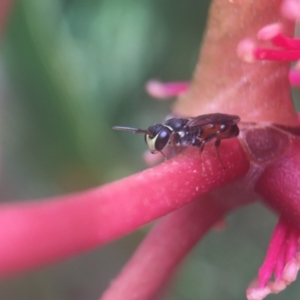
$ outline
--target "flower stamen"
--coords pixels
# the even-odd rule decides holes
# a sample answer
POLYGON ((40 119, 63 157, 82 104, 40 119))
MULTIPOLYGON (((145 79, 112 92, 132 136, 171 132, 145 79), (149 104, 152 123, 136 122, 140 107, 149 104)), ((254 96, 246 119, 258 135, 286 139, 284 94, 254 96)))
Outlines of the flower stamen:
POLYGON ((295 281, 300 265, 300 253, 298 250, 300 232, 291 224, 281 217, 278 222, 274 230, 264 262, 259 271, 257 280, 247 289, 247 300, 261 300, 271 293, 278 293, 285 289, 291 282, 295 281), (274 276, 274 282, 269 280, 274 276))

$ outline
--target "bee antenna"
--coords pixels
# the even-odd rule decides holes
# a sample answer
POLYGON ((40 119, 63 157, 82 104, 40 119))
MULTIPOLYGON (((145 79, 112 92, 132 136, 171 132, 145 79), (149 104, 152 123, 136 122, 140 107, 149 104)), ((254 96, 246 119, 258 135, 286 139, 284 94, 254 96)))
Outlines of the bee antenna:
POLYGON ((148 131, 146 130, 135 128, 123 126, 113 126, 112 128, 115 130, 132 131, 130 132, 137 133, 141 133, 148 134, 148 131))

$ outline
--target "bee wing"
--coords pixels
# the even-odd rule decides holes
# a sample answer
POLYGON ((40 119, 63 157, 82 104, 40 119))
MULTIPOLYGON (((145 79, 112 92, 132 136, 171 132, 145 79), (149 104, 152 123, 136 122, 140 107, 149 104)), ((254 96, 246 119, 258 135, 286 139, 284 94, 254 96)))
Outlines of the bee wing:
POLYGON ((218 113, 214 113, 216 114, 208 114, 202 115, 192 118, 191 117, 189 121, 186 125, 190 127, 198 126, 202 126, 210 124, 223 123, 228 123, 235 124, 239 122, 240 120, 240 118, 236 115, 230 115, 218 113))

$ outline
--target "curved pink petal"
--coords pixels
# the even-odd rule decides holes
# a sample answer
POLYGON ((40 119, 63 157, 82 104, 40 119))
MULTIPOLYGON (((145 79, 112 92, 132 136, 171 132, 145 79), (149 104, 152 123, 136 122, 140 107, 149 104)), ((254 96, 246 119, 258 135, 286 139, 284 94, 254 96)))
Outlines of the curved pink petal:
POLYGON ((10 9, 13 4, 13 0, 1 0, 0 3, 0 32, 1 34, 3 30, 6 22, 8 18, 8 15, 10 11, 10 9))
POLYGON ((291 20, 296 21, 300 19, 300 4, 299 0, 283 0, 282 2, 281 9, 281 13, 287 18, 291 20))
POLYGON ((190 83, 185 81, 179 82, 170 82, 164 83, 156 80, 152 80, 147 82, 146 86, 146 90, 150 96, 160 99, 163 99, 177 96, 187 91, 190 83))
POLYGON ((255 189, 263 196, 265 201, 274 209, 280 213, 284 217, 298 227, 300 226, 300 148, 300 139, 296 137, 290 137, 290 146, 288 151, 274 162, 271 166, 267 167, 258 181, 255 189))
MULTIPOLYGON (((269 244, 269 248, 265 259, 263 264, 259 270, 258 277, 259 275, 259 288, 263 288, 271 277, 278 263, 278 257, 284 259, 285 253, 280 252, 284 249, 283 245, 286 239, 289 227, 286 224, 285 220, 281 218, 274 230, 272 238, 269 244)), ((280 266, 277 266, 281 269, 276 272, 282 272, 283 268, 283 263, 279 262, 280 266)), ((278 278, 278 273, 277 276, 278 278)))
POLYGON ((151 231, 118 276, 112 283, 110 287, 100 299, 103 300, 116 300, 153 299, 162 289, 178 265, 191 249, 215 223, 223 217, 226 212, 231 209, 229 206, 223 206, 211 196, 203 196, 201 199, 194 201, 164 217, 151 231))
POLYGON ((300 86, 300 72, 297 70, 292 70, 294 69, 290 70, 289 75, 289 80, 292 86, 300 86))
POLYGON ((207 147, 201 156, 197 148, 189 149, 176 157, 157 166, 113 183, 94 189, 79 193, 42 200, 40 202, 20 203, 2 205, 0 209, 0 238, 1 242, 0 253, 0 275, 6 275, 50 263, 95 247, 119 237, 155 219, 168 213, 197 198, 210 190, 243 176, 248 171, 249 163, 237 138, 223 142, 220 148, 226 169, 224 170, 217 156, 213 145, 207 147))

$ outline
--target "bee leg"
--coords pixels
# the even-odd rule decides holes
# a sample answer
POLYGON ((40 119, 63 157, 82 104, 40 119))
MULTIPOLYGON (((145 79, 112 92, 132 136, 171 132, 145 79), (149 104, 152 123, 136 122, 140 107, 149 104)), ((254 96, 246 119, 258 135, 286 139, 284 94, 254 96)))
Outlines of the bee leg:
POLYGON ((175 150, 176 155, 180 153, 182 151, 182 147, 179 137, 178 139, 178 134, 174 132, 172 132, 170 138, 170 144, 175 150))
POLYGON ((204 149, 205 143, 206 143, 205 140, 198 140, 198 142, 199 142, 197 146, 199 147, 200 159, 202 167, 202 173, 205 174, 205 170, 202 159, 202 153, 204 149))
POLYGON ((167 156, 161 151, 159 151, 162 155, 164 157, 164 161, 167 161, 167 156))
POLYGON ((178 146, 176 144, 176 134, 173 132, 172 131, 170 138, 169 144, 173 147, 174 147, 178 146))
POLYGON ((204 149, 205 143, 205 141, 203 140, 200 145, 199 148, 200 153, 202 153, 204 149))
POLYGON ((219 148, 221 140, 219 139, 217 139, 215 143, 215 145, 217 153, 218 158, 224 170, 225 170, 225 167, 223 163, 222 162, 221 158, 220 157, 219 148))

